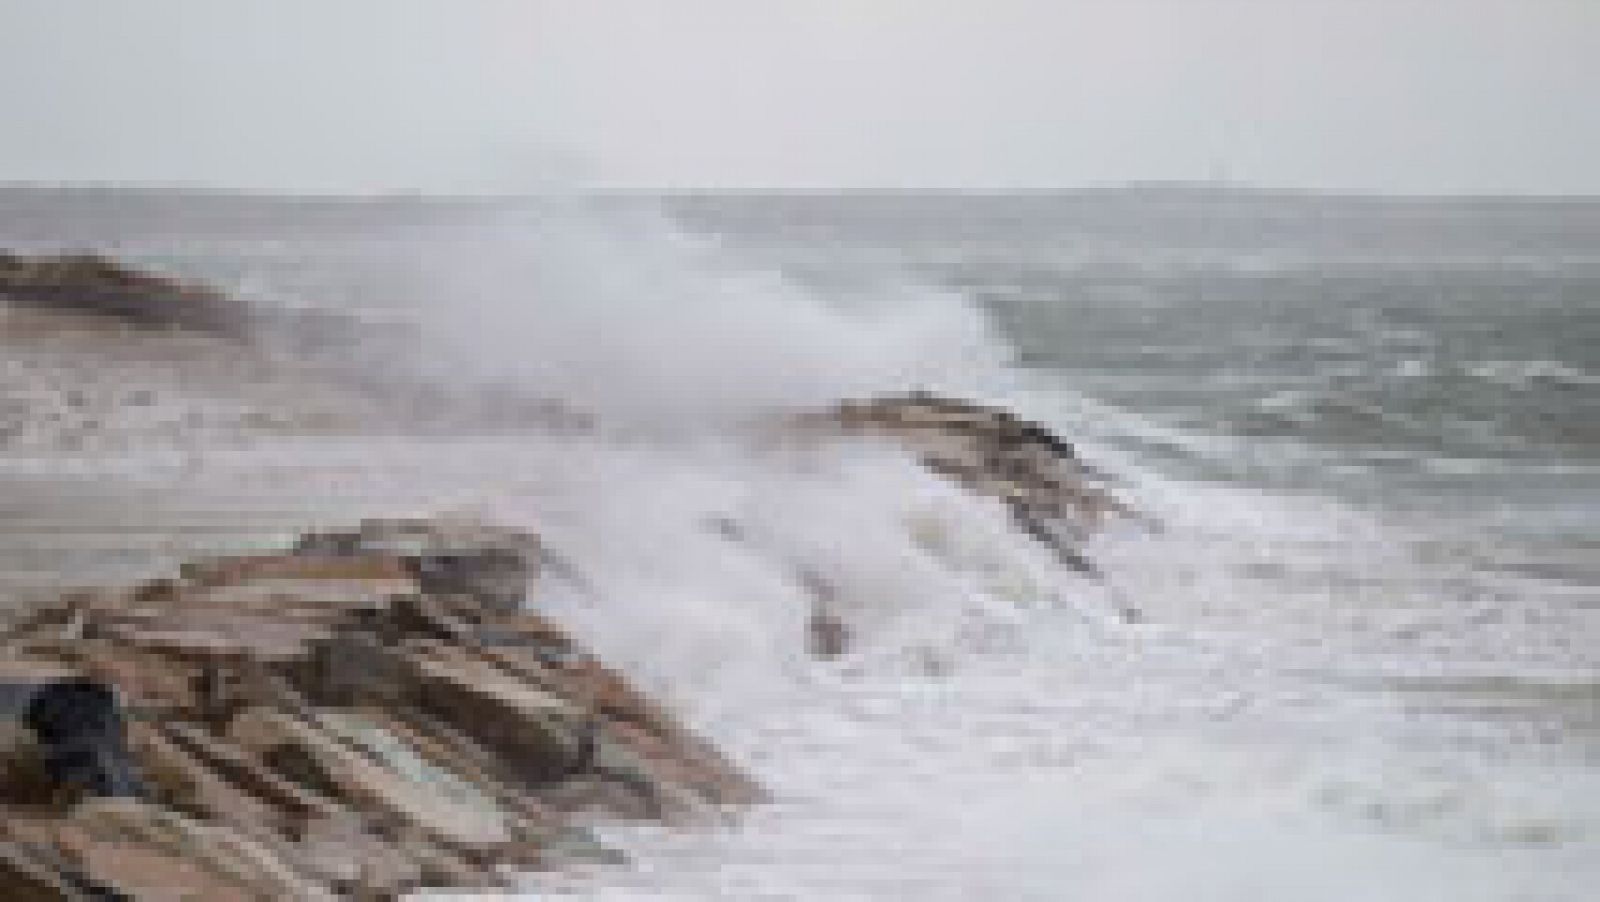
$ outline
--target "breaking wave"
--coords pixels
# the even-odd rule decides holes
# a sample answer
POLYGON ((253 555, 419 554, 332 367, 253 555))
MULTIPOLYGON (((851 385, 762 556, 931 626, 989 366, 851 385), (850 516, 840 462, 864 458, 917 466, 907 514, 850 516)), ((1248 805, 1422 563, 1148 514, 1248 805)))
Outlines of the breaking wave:
POLYGON ((445 434, 260 435, 201 447, 140 477, 194 496, 293 506, 327 520, 374 513, 465 511, 536 530, 564 563, 564 575, 537 587, 531 599, 671 702, 774 790, 775 802, 689 831, 615 823, 604 830, 636 863, 591 873, 528 876, 528 894, 616 898, 1240 900, 1581 900, 1600 880, 1600 782, 1572 746, 1539 738, 1581 729, 1597 690, 1590 621, 1514 575, 1485 573, 1452 536, 1338 501, 1177 474, 1140 450, 1152 442, 1225 456, 1241 442, 1172 427, 1008 366, 1010 347, 960 294, 903 280, 886 289, 822 294, 775 271, 751 269, 719 241, 685 232, 655 212, 547 205, 425 220, 404 231, 243 242, 188 241, 122 251, 199 272, 228 269, 260 299, 305 295, 303 260, 316 260, 316 292, 408 322, 404 343, 345 350, 365 371, 472 392, 510 389, 592 415, 594 429, 445 434), (1089 541, 1104 580, 1070 571, 1012 526, 1001 505, 971 497, 886 449, 849 443, 786 444, 763 427, 775 417, 849 398, 915 387, 1005 402, 1084 442, 1083 453, 1162 528, 1121 524, 1089 541), (830 584, 857 640, 845 656, 821 662, 805 653, 809 578, 830 584), (1576 706, 1538 704, 1555 686, 1566 687, 1576 706), (1131 602, 1147 622, 1124 625, 1113 612, 1131 602))

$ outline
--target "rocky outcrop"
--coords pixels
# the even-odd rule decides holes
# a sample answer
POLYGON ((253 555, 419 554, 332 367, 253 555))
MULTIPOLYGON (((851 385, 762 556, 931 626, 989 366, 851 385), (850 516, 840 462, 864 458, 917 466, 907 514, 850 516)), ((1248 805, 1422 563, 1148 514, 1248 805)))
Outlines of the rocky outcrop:
POLYGON ((177 328, 237 338, 245 335, 251 317, 245 305, 209 288, 162 275, 135 269, 103 256, 87 253, 27 257, 0 252, 0 297, 14 302, 61 312, 104 317, 142 328, 177 328))
POLYGON ((922 465, 979 495, 1005 503, 1019 529, 1054 550, 1063 562, 1081 571, 1095 573, 1095 568, 1079 549, 1083 540, 1111 517, 1136 517, 1135 513, 1100 486, 1098 473, 1079 460, 1072 446, 1038 423, 1022 419, 1007 410, 922 392, 839 403, 829 411, 801 418, 804 425, 891 441, 914 456, 922 465))
POLYGON ((491 888, 522 872, 607 853, 578 823, 578 813, 670 819, 759 798, 758 786, 522 600, 528 584, 537 587, 548 558, 532 536, 478 525, 383 519, 349 532, 311 535, 283 553, 205 561, 127 591, 80 593, 39 609, 0 639, 0 896, 7 899, 156 898, 254 899, 389 898, 420 887, 491 888))
MULTIPOLYGON (((1023 419, 1001 408, 920 391, 842 402, 826 410, 800 415, 792 423, 802 436, 843 436, 886 443, 908 454, 922 466, 975 494, 1003 503, 1017 529, 1046 547, 1066 566, 1097 579, 1101 573, 1083 551, 1084 541, 1111 518, 1127 518, 1151 528, 1154 524, 1105 490, 1105 477, 1079 459, 1073 447, 1039 423, 1023 419)), ((813 573, 796 573, 813 601, 808 630, 808 648, 816 657, 836 657, 850 646, 850 628, 834 608, 834 588, 813 573)), ((1119 601, 1116 613, 1129 623, 1142 619, 1138 609, 1119 601)))
POLYGON ((378 337, 382 330, 353 316, 327 309, 253 304, 211 286, 136 266, 95 253, 25 256, 0 252, 0 299, 37 310, 92 318, 146 331, 175 331, 209 336, 235 343, 251 343, 292 350, 309 358, 348 350, 378 337))

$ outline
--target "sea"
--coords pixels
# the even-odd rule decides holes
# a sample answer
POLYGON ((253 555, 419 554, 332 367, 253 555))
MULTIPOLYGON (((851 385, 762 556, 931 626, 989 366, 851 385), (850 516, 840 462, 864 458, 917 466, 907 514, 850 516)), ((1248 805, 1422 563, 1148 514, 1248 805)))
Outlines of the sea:
POLYGON ((26 252, 88 250, 215 285, 266 309, 333 311, 360 326, 312 349, 286 341, 241 352, 200 336, 147 336, 93 324, 41 325, 35 312, 0 313, 0 598, 138 578, 195 554, 273 546, 304 529, 380 514, 459 512, 535 529, 581 579, 534 584, 528 598, 673 707, 769 787, 773 801, 690 825, 596 824, 630 863, 525 875, 522 897, 624 900, 1078 900, 1094 902, 1589 902, 1600 886, 1600 199, 1336 197, 1159 183, 1052 196, 735 196, 479 198, 268 198, 116 186, 12 186, 0 191, 0 248, 26 252), (1099 577, 1069 570, 1010 526, 1001 507, 967 496, 882 446, 796 449, 774 434, 773 418, 849 398, 921 388, 1006 406, 1059 432, 1138 514, 1086 540, 1099 577), (818 661, 805 652, 807 597, 798 568, 834 585, 853 641, 843 657, 818 661), (581 413, 584 424, 499 420, 481 398, 513 394, 581 413))

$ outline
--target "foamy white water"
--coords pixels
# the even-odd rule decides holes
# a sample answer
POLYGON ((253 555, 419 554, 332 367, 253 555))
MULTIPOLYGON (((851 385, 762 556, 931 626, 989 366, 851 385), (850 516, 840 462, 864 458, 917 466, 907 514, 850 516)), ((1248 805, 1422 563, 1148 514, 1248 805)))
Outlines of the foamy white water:
MULTIPOLYGON (((572 891, 605 898, 1423 899, 1581 899, 1593 884, 1600 783, 1582 761, 1555 754, 1508 755, 1508 734, 1561 728, 1532 711, 1528 723, 1488 723, 1453 716, 1450 705, 1398 693, 1392 678, 1489 669, 1524 673, 1528 689, 1572 679, 1583 692, 1586 672, 1559 670, 1560 649, 1495 630, 1509 648, 1483 658, 1467 616, 1450 610, 1445 590, 1401 561, 1381 559, 1380 543, 1342 530, 1373 524, 1316 522, 1317 511, 1280 507, 1265 499, 1196 494, 1160 511, 1172 525, 1160 538, 1107 537, 1099 548, 1118 590, 1151 613, 1149 626, 1114 627, 1048 608, 990 620, 931 604, 919 609, 919 619, 962 620, 960 628, 888 630, 854 661, 705 691, 743 704, 710 722, 711 730, 778 790, 777 804, 741 816, 726 831, 615 830, 612 835, 644 863, 634 876, 605 875, 572 891), (1419 661, 1407 633, 1432 630, 1435 655, 1419 661), (1351 573, 1346 542, 1380 555, 1351 573), (1257 574, 1264 562, 1289 573, 1257 574)), ((1100 587, 1068 585, 1080 599, 1094 599, 1100 587)))
MULTIPOLYGON (((467 511, 539 530, 574 574, 537 587, 531 599, 680 710, 773 790, 774 802, 690 829, 608 823, 600 829, 634 864, 587 873, 527 875, 528 898, 697 899, 1448 900, 1588 900, 1600 882, 1600 778, 1596 772, 1600 636, 1593 607, 1528 574, 1482 565, 1490 550, 1439 522, 1258 480, 1196 476, 1260 453, 1261 442, 1184 428, 1004 365, 1007 347, 957 293, 892 279, 888 288, 821 294, 648 217, 563 210, 471 217, 316 249, 312 285, 293 240, 262 252, 245 275, 260 296, 318 292, 413 315, 424 327, 411 355, 384 366, 455 386, 510 385, 598 412, 594 434, 264 436, 246 429, 196 445, 155 437, 63 455, 29 453, 7 463, 17 471, 118 472, 121 483, 218 505, 328 522, 369 513, 467 511), (1116 526, 1088 548, 1108 576, 1103 584, 1066 571, 1009 526, 1004 514, 879 448, 784 446, 758 424, 772 413, 917 384, 1015 403, 1076 441, 1162 529, 1116 526), (806 656, 804 572, 834 584, 857 643, 845 658, 821 663, 806 656), (1123 603, 1144 611, 1145 623, 1124 625, 1110 614, 1123 603), (1181 449, 1185 466, 1172 466, 1149 448, 1181 449)), ((215 268, 239 249, 166 239, 141 252, 215 268)))

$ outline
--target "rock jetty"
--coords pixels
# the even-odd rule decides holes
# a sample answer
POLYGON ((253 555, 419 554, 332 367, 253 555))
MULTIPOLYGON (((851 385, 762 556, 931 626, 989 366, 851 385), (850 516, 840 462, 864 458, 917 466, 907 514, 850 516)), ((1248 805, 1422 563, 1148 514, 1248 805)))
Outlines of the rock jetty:
POLYGON ((532 536, 482 526, 419 520, 372 520, 349 532, 310 535, 279 554, 209 560, 125 591, 81 592, 35 610, 0 636, 0 899, 278 899, 391 898, 424 887, 488 889, 506 885, 513 874, 611 855, 582 828, 580 814, 675 820, 761 797, 752 780, 522 601, 549 559, 532 536))

